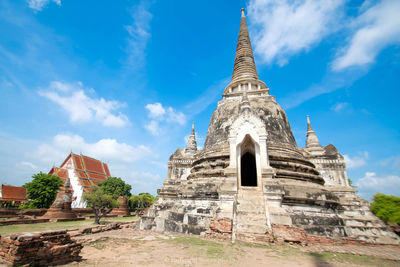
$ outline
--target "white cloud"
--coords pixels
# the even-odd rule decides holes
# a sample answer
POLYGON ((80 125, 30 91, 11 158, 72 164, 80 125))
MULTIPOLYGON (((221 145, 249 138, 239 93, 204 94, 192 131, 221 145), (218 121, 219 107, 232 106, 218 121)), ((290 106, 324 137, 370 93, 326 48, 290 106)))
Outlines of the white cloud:
POLYGON ((126 105, 117 101, 108 101, 102 98, 99 99, 91 98, 87 96, 80 82, 74 84, 70 83, 65 83, 57 81, 53 81, 47 89, 38 91, 40 95, 60 105, 69 115, 70 121, 73 123, 78 123, 89 122, 94 120, 100 122, 105 126, 110 127, 121 127, 126 125, 129 121, 126 115, 121 113, 115 114, 114 111, 126 105))
POLYGON ((149 111, 149 117, 152 118, 157 118, 162 117, 165 113, 166 112, 164 108, 163 108, 161 103, 155 103, 153 104, 148 104, 144 107, 149 111))
POLYGON ((396 155, 385 159, 380 162, 380 165, 384 167, 389 167, 396 171, 400 171, 400 155, 396 155))
POLYGON ((30 8, 34 9, 36 11, 40 11, 47 5, 51 2, 53 2, 57 4, 59 6, 61 6, 61 0, 28 0, 28 4, 30 8))
POLYGON ((121 162, 130 163, 142 158, 151 154, 151 150, 148 147, 141 145, 134 147, 125 143, 120 143, 113 139, 102 139, 94 143, 89 143, 84 140, 84 138, 78 135, 70 134, 58 134, 53 139, 51 143, 45 143, 38 146, 36 153, 37 158, 44 162, 50 162, 56 160, 61 160, 66 157, 69 152, 72 151, 76 153, 81 153, 101 160, 113 162, 121 162))
POLYGON ((166 117, 167 122, 177 123, 181 125, 183 125, 186 121, 186 116, 182 112, 176 111, 171 107, 168 107, 167 112, 167 119, 166 117))
POLYGON ((183 125, 186 121, 186 116, 184 113, 175 110, 171 107, 163 107, 161 103, 157 102, 153 104, 148 104, 144 107, 149 111, 148 116, 151 120, 144 126, 152 135, 156 136, 161 134, 163 125, 170 124, 176 124, 183 125))
POLYGON ((146 1, 142 1, 136 6, 132 7, 131 12, 132 22, 130 25, 126 25, 125 28, 129 34, 129 38, 127 40, 128 44, 126 49, 128 54, 127 64, 131 68, 138 68, 144 64, 145 58, 145 51, 148 41, 151 37, 150 30, 150 23, 153 15, 149 12, 150 4, 146 1))
POLYGON ((30 162, 26 161, 21 161, 18 165, 18 166, 23 167, 29 167, 29 168, 34 170, 38 168, 36 165, 30 162))
POLYGON ((87 156, 95 158, 104 162, 108 163, 110 169, 111 175, 121 178, 129 184, 133 185, 133 190, 138 193, 140 192, 149 191, 154 194, 153 190, 162 184, 161 177, 155 173, 144 171, 139 171, 141 167, 135 167, 135 163, 142 167, 141 160, 147 161, 158 157, 157 153, 153 152, 149 147, 142 145, 133 146, 110 138, 101 139, 95 142, 89 142, 79 135, 71 134, 58 134, 52 138, 50 142, 40 144, 36 147, 26 156, 32 159, 37 164, 42 166, 40 170, 45 172, 49 170, 53 164, 57 166, 64 160, 71 151, 75 153, 81 153, 87 156))
POLYGON ((400 176, 394 175, 381 176, 377 176, 375 172, 366 172, 364 177, 360 178, 355 184, 356 185, 360 195, 364 198, 369 199, 376 193, 382 193, 391 195, 395 195, 400 196, 400 176))
POLYGON ((346 47, 341 50, 339 57, 335 59, 332 66, 334 70, 341 70, 353 66, 359 66, 374 62, 375 59, 381 50, 391 45, 400 44, 400 18, 399 14, 400 6, 400 1, 396 0, 384 0, 369 8, 363 13, 355 19, 354 24, 356 30, 349 43, 346 47))
POLYGON ((307 51, 313 46, 319 43, 322 38, 337 29, 338 21, 341 15, 341 11, 344 4, 344 0, 283 0, 279 1, 271 0, 251 0, 248 5, 248 16, 250 20, 252 28, 256 30, 253 40, 255 51, 265 63, 271 63, 276 60, 279 65, 285 65, 291 56, 300 52, 307 51))
POLYGON ((345 102, 339 102, 341 103, 336 103, 335 105, 331 107, 331 110, 335 111, 336 113, 340 113, 349 107, 349 103, 345 102))
POLYGON ((131 177, 137 179, 135 180, 141 179, 139 180, 144 180, 144 182, 149 181, 147 180, 157 181, 161 181, 162 183, 162 178, 159 174, 155 174, 150 172, 140 172, 132 171, 130 174, 131 177))
POLYGON ((151 120, 148 124, 145 125, 145 127, 152 135, 156 136, 160 134, 160 127, 159 122, 155 120, 151 120))
POLYGON ((361 167, 366 165, 367 162, 366 162, 369 157, 369 153, 365 151, 366 152, 363 152, 359 153, 359 156, 351 157, 348 155, 343 155, 344 159, 345 160, 347 169, 353 169, 361 167))

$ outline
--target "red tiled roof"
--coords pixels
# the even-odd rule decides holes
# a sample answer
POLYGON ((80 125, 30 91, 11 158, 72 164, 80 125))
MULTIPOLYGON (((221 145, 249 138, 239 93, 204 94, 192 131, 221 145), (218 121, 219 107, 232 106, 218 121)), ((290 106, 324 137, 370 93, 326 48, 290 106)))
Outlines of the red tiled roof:
POLYGON ((25 201, 27 200, 26 196, 27 198, 26 188, 13 186, 2 185, 2 197, 0 200, 11 201, 25 201))
POLYGON ((101 161, 84 156, 82 156, 82 157, 84 164, 86 170, 89 171, 104 174, 104 170, 101 161))
POLYGON ((76 169, 76 173, 77 173, 79 178, 83 179, 87 179, 88 178, 85 172, 83 171, 77 171, 76 169))
POLYGON ((81 158, 80 156, 74 154, 73 156, 75 168, 79 170, 84 170, 82 163, 81 158))
POLYGON ((64 169, 56 168, 56 175, 62 179, 63 181, 64 183, 65 181, 69 176, 68 171, 69 170, 64 169))
POLYGON ((96 185, 100 182, 104 181, 111 176, 109 169, 107 164, 100 161, 96 159, 81 155, 70 153, 64 161, 60 166, 60 168, 53 167, 48 174, 53 174, 58 176, 64 181, 68 178, 69 174, 68 173, 67 166, 64 166, 72 156, 72 158, 75 168, 75 172, 79 178, 80 182, 83 187, 84 192, 89 192, 92 185, 96 185))
POLYGON ((87 176, 88 174, 89 178, 94 179, 101 181, 103 181, 107 179, 108 178, 104 175, 101 175, 93 173, 87 172, 87 176))
POLYGON ((80 179, 80 181, 82 185, 82 186, 86 187, 90 187, 91 185, 88 179, 80 179))
POLYGON ((105 163, 103 163, 104 169, 107 176, 111 177, 111 175, 107 164, 105 163))
MULTIPOLYGON (((97 186, 99 182, 100 181, 95 180, 91 180, 91 181, 93 184, 93 185, 97 186)), ((88 190, 91 191, 91 189, 88 190)))

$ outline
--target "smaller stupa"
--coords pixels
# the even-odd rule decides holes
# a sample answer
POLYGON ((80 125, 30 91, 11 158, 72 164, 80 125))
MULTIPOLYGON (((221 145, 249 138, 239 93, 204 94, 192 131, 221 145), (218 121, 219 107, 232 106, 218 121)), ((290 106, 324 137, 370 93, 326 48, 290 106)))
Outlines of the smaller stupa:
POLYGON ((129 208, 127 204, 127 198, 123 196, 119 196, 121 197, 118 197, 117 201, 121 203, 119 207, 118 208, 114 208, 110 214, 111 215, 116 215, 120 217, 129 216, 130 216, 129 208))
POLYGON ((43 218, 50 219, 50 221, 61 221, 74 220, 85 219, 83 218, 77 218, 76 214, 72 211, 71 207, 73 191, 72 191, 69 178, 67 178, 64 185, 60 190, 57 195, 55 200, 51 206, 47 211, 42 217, 43 218))

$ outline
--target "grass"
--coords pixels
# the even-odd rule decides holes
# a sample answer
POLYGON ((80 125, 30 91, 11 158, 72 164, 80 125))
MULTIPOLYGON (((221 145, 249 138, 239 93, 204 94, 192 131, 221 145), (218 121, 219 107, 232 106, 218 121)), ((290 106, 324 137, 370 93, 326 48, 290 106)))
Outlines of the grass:
POLYGON ((86 246, 91 246, 99 250, 101 250, 107 248, 117 248, 122 245, 125 247, 136 248, 136 249, 140 247, 140 241, 136 240, 125 239, 115 238, 103 237, 103 238, 87 243, 83 244, 86 246))
MULTIPOLYGON (((80 229, 88 227, 95 226, 94 219, 86 219, 88 220, 76 221, 57 222, 53 222, 30 224, 20 224, 12 225, 0 226, 0 236, 6 236, 19 233, 30 232, 36 232, 48 230, 65 230, 80 229)), ((100 223, 104 224, 116 222, 126 222, 135 221, 139 218, 135 216, 130 216, 128 217, 114 217, 106 218, 102 219, 100 223)))
POLYGON ((400 262, 392 260, 372 256, 356 255, 343 253, 323 252, 304 252, 298 247, 285 244, 277 245, 263 245, 251 244, 243 242, 237 242, 233 244, 226 242, 222 243, 209 240, 205 240, 198 237, 178 237, 165 241, 172 242, 188 250, 191 255, 201 257, 209 258, 210 260, 221 259, 231 261, 236 261, 237 257, 240 257, 246 254, 245 250, 252 249, 258 250, 265 253, 264 255, 268 257, 273 257, 297 260, 302 257, 311 257, 317 266, 328 266, 337 263, 361 266, 399 266, 400 262))
POLYGON ((97 249, 101 250, 107 247, 108 245, 106 244, 109 239, 110 238, 105 238, 103 239, 96 240, 94 241, 86 244, 84 245, 95 247, 97 249))
POLYGON ((199 256, 207 256, 213 258, 219 258, 227 256, 226 249, 227 245, 208 240, 203 239, 195 237, 178 237, 169 240, 167 240, 188 249, 193 254, 199 256))
POLYGON ((399 261, 390 260, 377 257, 373 256, 357 255, 343 253, 323 252, 309 252, 308 255, 312 256, 319 264, 328 262, 330 263, 335 262, 342 263, 347 264, 345 263, 364 266, 398 266, 400 265, 399 261))

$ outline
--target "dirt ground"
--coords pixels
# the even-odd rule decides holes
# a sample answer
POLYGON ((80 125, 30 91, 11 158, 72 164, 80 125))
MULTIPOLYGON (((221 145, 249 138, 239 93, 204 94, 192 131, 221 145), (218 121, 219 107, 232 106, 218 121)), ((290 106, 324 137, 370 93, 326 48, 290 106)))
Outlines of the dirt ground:
POLYGON ((233 244, 228 241, 220 241, 203 239, 197 236, 182 235, 173 233, 159 233, 148 231, 142 231, 130 229, 122 229, 75 238, 84 243, 84 247, 81 253, 83 261, 71 263, 66 266, 113 266, 117 265, 121 266, 266 266, 380 266, 400 266, 400 247, 392 246, 357 246, 353 245, 339 246, 329 246, 321 245, 305 246, 284 244, 280 245, 273 244, 269 245, 254 245, 237 242, 233 244))

